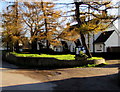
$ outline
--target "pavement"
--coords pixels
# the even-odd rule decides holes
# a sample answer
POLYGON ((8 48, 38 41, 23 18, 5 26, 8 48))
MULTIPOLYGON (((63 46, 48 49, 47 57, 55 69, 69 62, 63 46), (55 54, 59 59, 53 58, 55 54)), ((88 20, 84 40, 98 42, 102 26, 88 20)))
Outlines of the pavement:
POLYGON ((2 82, 0 85, 3 91, 4 92, 4 90, 17 90, 21 91, 26 90, 26 91, 35 90, 48 90, 55 91, 55 92, 59 90, 89 90, 112 90, 112 91, 116 90, 120 92, 120 88, 118 85, 118 79, 117 81, 118 73, 118 68, 120 64, 117 62, 120 62, 120 60, 107 60, 108 65, 104 66, 105 67, 79 68, 67 68, 59 69, 47 70, 29 69, 22 69, 19 67, 8 63, 4 61, 3 63, 1 58, 0 61, 1 63, 2 61, 2 66, 0 66, 0 72, 2 76, 1 75, 0 77, 2 77, 2 82))

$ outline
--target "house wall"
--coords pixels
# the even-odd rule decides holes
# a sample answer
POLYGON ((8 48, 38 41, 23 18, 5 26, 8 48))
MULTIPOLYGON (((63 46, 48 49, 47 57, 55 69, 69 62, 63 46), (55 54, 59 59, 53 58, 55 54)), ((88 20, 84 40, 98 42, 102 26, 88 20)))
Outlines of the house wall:
MULTIPOLYGON (((90 49, 89 47, 90 52, 93 52, 93 34, 91 32, 89 40, 91 42, 89 43, 90 49)), ((101 33, 101 32, 94 34, 94 40, 96 40, 99 36, 101 33)), ((84 36, 86 37, 86 44, 88 44, 88 35, 84 36)))
POLYGON ((95 44, 95 52, 104 52, 104 44, 102 43, 97 43, 99 44, 95 44))
POLYGON ((52 49, 57 52, 62 52, 63 50, 62 46, 58 46, 52 49))
POLYGON ((119 46, 119 42, 117 41, 119 41, 118 36, 118 34, 114 31, 110 37, 109 37, 105 43, 105 52, 107 52, 107 48, 110 47, 118 47, 119 46))
MULTIPOLYGON (((119 29, 114 26, 116 34, 117 34, 118 38, 118 46, 120 46, 120 29, 119 29)), ((120 22, 120 19, 119 20, 120 22)), ((120 23, 119 24, 120 26, 120 23)))
POLYGON ((75 43, 71 43, 73 44, 70 46, 70 52, 75 52, 75 47, 76 47, 75 43))
POLYGON ((72 41, 66 41, 68 45, 68 47, 70 51, 71 52, 75 52, 75 48, 76 46, 74 42, 72 41))

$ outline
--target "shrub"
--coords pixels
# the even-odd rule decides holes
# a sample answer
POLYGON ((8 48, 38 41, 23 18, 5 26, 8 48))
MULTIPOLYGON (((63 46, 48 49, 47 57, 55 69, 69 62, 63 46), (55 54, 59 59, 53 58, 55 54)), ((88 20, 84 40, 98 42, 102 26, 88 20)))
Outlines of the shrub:
POLYGON ((84 53, 81 51, 80 50, 80 54, 75 56, 75 60, 87 60, 87 58, 88 56, 84 53))

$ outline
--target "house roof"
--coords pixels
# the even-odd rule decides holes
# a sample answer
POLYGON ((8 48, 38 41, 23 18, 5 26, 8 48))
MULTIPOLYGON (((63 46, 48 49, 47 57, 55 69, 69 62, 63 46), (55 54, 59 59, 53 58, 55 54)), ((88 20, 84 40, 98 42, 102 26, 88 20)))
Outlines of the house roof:
POLYGON ((107 41, 107 40, 112 34, 115 30, 110 30, 112 31, 106 31, 100 34, 100 36, 93 42, 96 43, 103 43, 107 41))

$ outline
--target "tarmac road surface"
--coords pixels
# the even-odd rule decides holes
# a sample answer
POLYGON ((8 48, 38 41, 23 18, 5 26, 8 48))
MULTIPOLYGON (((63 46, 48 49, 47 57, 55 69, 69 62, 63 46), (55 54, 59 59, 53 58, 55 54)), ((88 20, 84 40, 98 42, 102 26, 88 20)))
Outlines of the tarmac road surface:
MULTIPOLYGON (((26 69, 21 69, 18 67, 14 65, 8 63, 4 61, 0 67, 0 71, 2 79, 2 84, 1 82, 0 86, 2 89, 3 90, 50 90, 54 91, 61 90, 116 90, 120 91, 120 87, 119 87, 117 82, 118 82, 117 78, 118 68, 119 64, 116 62, 120 61, 120 60, 112 60, 106 62, 110 62, 110 65, 108 65, 104 67, 85 68, 68 68, 49 70, 44 70, 26 69)), ((2 62, 2 59, 0 59, 0 62, 2 62)))

